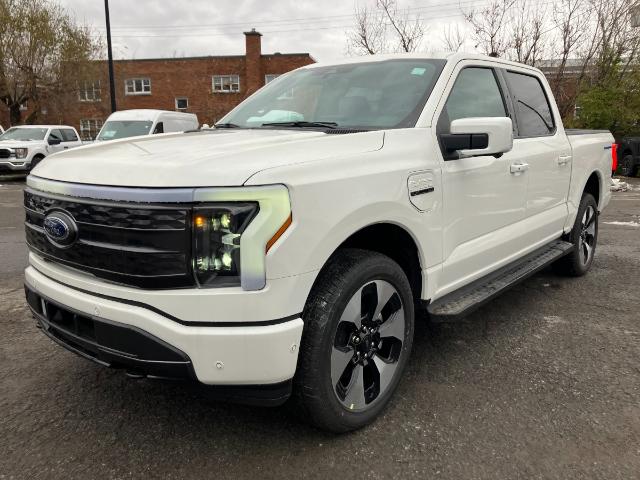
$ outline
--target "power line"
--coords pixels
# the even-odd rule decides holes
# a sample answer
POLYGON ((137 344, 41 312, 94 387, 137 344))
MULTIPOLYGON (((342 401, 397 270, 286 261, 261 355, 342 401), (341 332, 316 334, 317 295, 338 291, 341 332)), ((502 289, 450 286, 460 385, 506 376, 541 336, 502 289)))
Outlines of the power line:
MULTIPOLYGON (((203 38, 225 36, 235 33, 236 29, 231 30, 232 26, 261 25, 261 22, 249 21, 240 23, 230 23, 210 24, 211 28, 215 25, 222 28, 217 28, 217 32, 202 31, 198 32, 198 25, 192 25, 166 26, 161 28, 165 31, 175 28, 184 28, 188 27, 197 30, 187 33, 180 33, 176 32, 164 33, 154 32, 130 33, 122 32, 111 36, 115 38, 181 38, 185 37, 196 38, 203 38)), ((294 33, 314 31, 348 29, 353 27, 353 23, 333 25, 322 25, 310 26, 300 25, 300 21, 310 22, 314 19, 320 19, 343 18, 353 19, 355 14, 349 15, 338 15, 326 17, 308 17, 299 19, 264 21, 265 24, 271 22, 271 26, 276 29, 270 30, 261 30, 263 34, 284 33, 294 33), (295 24, 304 28, 277 29, 280 26, 285 27, 293 24, 294 20, 299 22, 295 24)), ((468 4, 473 5, 479 0, 464 0, 455 5, 448 3, 434 4, 422 7, 411 7, 410 10, 420 10, 447 5, 451 8, 458 8, 463 9, 461 5, 468 4)), ((458 17, 462 15, 462 11, 444 15, 430 16, 424 20, 427 24, 435 20, 458 17)), ((537 0, 529 4, 534 6, 541 7, 555 3, 555 0, 537 0)), ((476 7, 487 7, 491 1, 474 5, 476 7)), ((414 20, 420 18, 420 12, 410 15, 415 15, 414 20)), ((547 31, 555 30, 555 26, 547 31)), ((103 36, 98 33, 93 36, 103 36)), ((514 9, 515 5, 508 10, 514 9)), ((133 28, 132 25, 126 28, 133 28)), ((120 30, 116 28, 112 30, 120 30)))
MULTIPOLYGON (((193 24, 173 25, 169 26, 165 25, 151 25, 137 24, 123 25, 113 28, 116 29, 160 29, 164 30, 169 29, 188 28, 233 27, 242 27, 249 24, 255 26, 297 23, 320 22, 334 21, 338 19, 352 19, 356 13, 326 16, 307 17, 287 19, 280 19, 257 21, 230 22, 211 24, 193 24)), ((459 8, 468 4, 488 5, 485 0, 463 0, 457 3, 446 2, 417 7, 410 7, 400 10, 402 11, 417 12, 417 14, 423 11, 434 9, 438 10, 445 9, 459 8)))

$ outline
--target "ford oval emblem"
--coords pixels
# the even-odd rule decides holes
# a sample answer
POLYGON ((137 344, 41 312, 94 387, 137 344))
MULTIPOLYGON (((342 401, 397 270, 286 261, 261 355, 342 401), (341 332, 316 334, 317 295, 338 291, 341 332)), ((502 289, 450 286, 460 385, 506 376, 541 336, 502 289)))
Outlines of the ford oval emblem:
POLYGON ((77 237, 77 227, 73 218, 64 212, 56 211, 48 214, 44 219, 43 226, 45 233, 49 241, 55 245, 62 248, 71 246, 75 241, 77 237))

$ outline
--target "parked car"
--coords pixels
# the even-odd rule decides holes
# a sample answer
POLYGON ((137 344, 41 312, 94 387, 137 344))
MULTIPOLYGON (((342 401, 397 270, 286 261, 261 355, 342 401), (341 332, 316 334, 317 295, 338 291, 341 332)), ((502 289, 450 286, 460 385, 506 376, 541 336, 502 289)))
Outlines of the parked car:
POLYGON ((535 68, 495 58, 460 53, 442 57, 423 54, 366 57, 329 65, 313 64, 277 78, 240 104, 211 130, 103 144, 59 155, 58 165, 43 163, 28 177, 26 237, 31 252, 25 274, 27 300, 44 334, 74 352, 99 364, 126 369, 131 375, 191 379, 217 387, 219 394, 248 403, 279 404, 291 396, 304 418, 323 429, 339 432, 360 428, 381 413, 399 383, 412 347, 416 308, 426 311, 432 321, 455 321, 548 264, 564 275, 583 276, 592 266, 598 238, 598 214, 609 204, 612 135, 604 132, 566 131, 544 75, 535 68))
POLYGON ((25 172, 33 168, 42 160, 49 155, 83 145, 74 127, 63 125, 25 125, 10 128, 0 136, 0 171, 25 172))
POLYGON ((96 138, 97 141, 112 140, 147 135, 195 130, 199 127, 197 115, 190 113, 144 109, 126 110, 112 113, 104 124, 96 138))
POLYGON ((637 175, 640 164, 640 137, 625 137, 617 145, 617 173, 624 176, 633 177, 637 175))

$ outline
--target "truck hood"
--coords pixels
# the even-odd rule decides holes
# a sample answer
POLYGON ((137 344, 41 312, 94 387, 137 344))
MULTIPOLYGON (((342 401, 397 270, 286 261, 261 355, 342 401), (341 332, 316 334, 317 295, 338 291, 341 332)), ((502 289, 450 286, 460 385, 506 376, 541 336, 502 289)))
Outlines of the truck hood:
POLYGON ((31 141, 19 140, 7 140, 3 141, 0 141, 0 148, 32 148, 41 146, 46 143, 43 141, 35 140, 31 141))
POLYGON ((140 187, 176 187, 239 186, 246 182, 249 177, 262 170, 286 165, 346 156, 381 149, 385 133, 377 131, 347 134, 329 134, 317 131, 254 129, 228 129, 179 134, 156 135, 94 144, 49 156, 32 171, 33 175, 43 178, 83 184, 140 187))

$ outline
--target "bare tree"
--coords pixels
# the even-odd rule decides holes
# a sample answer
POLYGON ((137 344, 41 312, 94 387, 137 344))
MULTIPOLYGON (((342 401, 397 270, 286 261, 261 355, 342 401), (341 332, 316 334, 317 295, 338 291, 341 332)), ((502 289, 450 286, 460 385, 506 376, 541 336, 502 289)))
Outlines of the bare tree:
POLYGON ((365 6, 356 10, 356 20, 354 28, 348 35, 347 48, 349 52, 357 54, 374 54, 390 52, 412 52, 419 49, 423 38, 426 32, 426 28, 418 15, 412 15, 409 9, 400 9, 397 0, 376 0, 374 7, 365 6))
POLYGON ((553 23, 558 33, 558 40, 555 42, 556 46, 553 51, 558 61, 557 70, 552 82, 556 84, 562 79, 570 56, 576 54, 576 48, 580 47, 589 29, 589 16, 590 10, 587 10, 587 5, 585 0, 560 0, 558 3, 554 4, 552 18, 553 23))
POLYGON ((387 21, 395 33, 397 45, 395 49, 399 51, 408 52, 416 51, 420 46, 421 41, 425 33, 425 28, 419 16, 414 19, 410 19, 410 12, 408 9, 404 10, 399 9, 396 0, 377 0, 377 5, 384 13, 387 21))
POLYGON ((554 69, 548 76, 552 88, 555 94, 561 116, 566 117, 573 113, 576 98, 579 93, 579 86, 589 69, 598 44, 597 39, 593 31, 591 17, 593 10, 587 0, 560 0, 554 4, 551 19, 552 26, 550 55, 552 59, 549 65, 554 69), (572 67, 572 72, 567 71, 568 66, 572 67))
POLYGON ((593 10, 597 25, 595 35, 598 43, 594 59, 595 66, 591 79, 592 83, 598 84, 603 82, 618 81, 622 78, 632 65, 636 64, 640 50, 640 32, 631 25, 631 8, 633 4, 627 0, 589 0, 593 10))
POLYGON ((476 47, 484 53, 490 56, 495 57, 503 56, 509 46, 507 35, 507 23, 505 20, 509 11, 514 5, 516 0, 492 0, 487 5, 478 10, 473 9, 463 13, 465 19, 471 26, 473 30, 473 38, 476 43, 476 47))
POLYGON ((449 25, 445 26, 442 36, 442 42, 444 46, 445 50, 449 51, 456 52, 460 50, 464 44, 466 40, 466 36, 458 24, 455 24, 455 26, 449 25))
POLYGON ((542 58, 545 46, 545 36, 546 10, 545 5, 537 2, 533 3, 529 0, 517 0, 510 14, 510 21, 511 29, 505 34, 506 38, 505 42, 508 48, 512 53, 511 57, 518 62, 533 66, 537 66, 542 58))
POLYGON ((364 7, 358 8, 355 15, 356 23, 354 30, 349 34, 348 41, 348 50, 357 54, 365 54, 372 55, 385 52, 387 48, 386 28, 384 22, 384 18, 376 12, 376 9, 365 5, 364 7))

